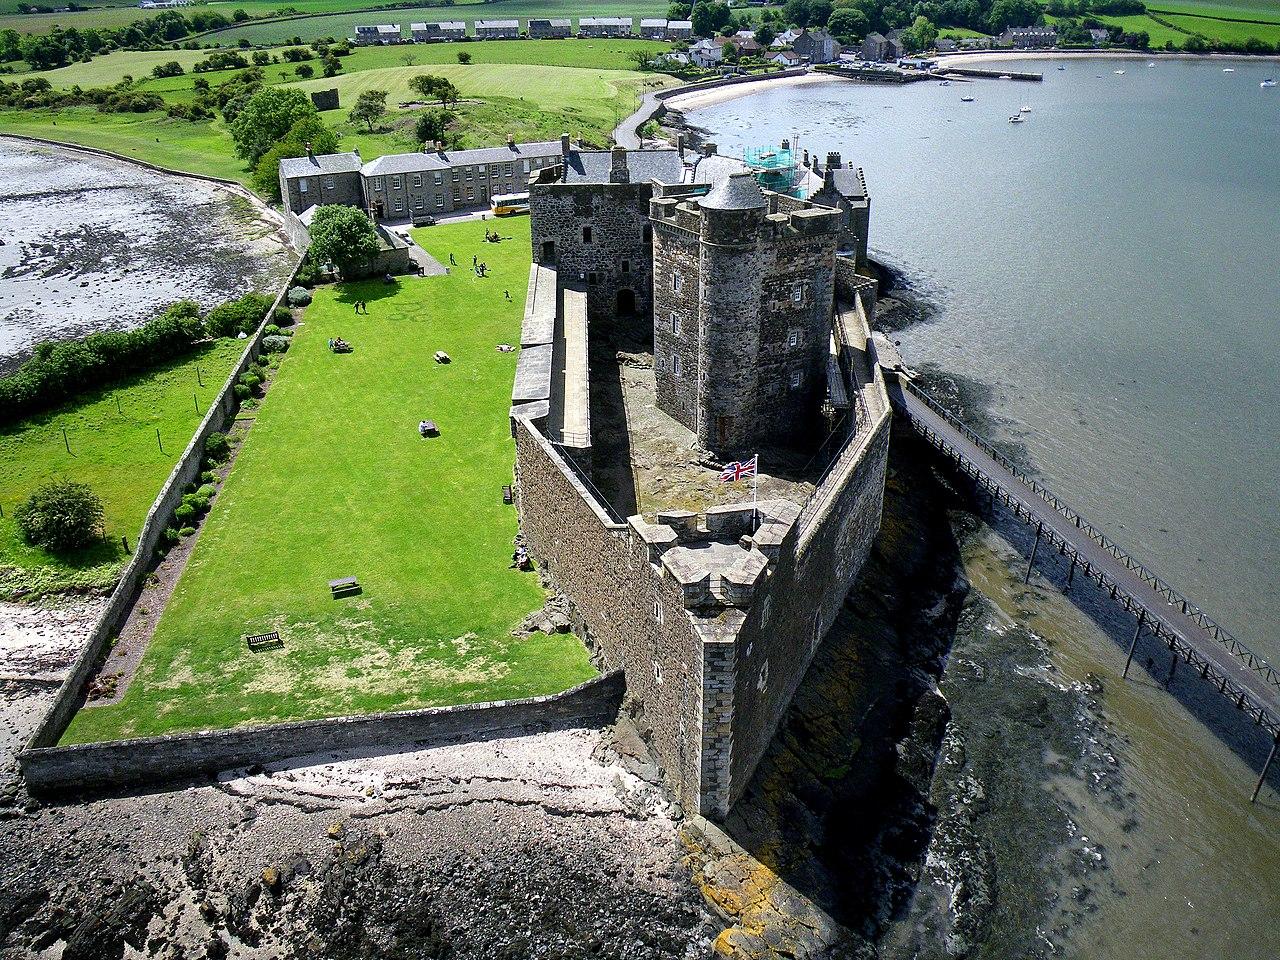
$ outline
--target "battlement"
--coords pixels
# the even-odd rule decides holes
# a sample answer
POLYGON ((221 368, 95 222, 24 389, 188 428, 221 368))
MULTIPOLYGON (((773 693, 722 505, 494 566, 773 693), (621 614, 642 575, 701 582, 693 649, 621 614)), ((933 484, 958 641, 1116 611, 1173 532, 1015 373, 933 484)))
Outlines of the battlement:
POLYGON ((790 501, 772 500, 754 504, 736 504, 712 507, 701 513, 684 510, 659 511, 656 522, 649 522, 639 515, 628 518, 628 526, 645 546, 648 561, 658 569, 663 578, 679 587, 686 609, 697 610, 715 606, 748 609, 781 553, 783 543, 800 515, 800 507, 790 501))
POLYGON ((696 184, 658 187, 650 203, 650 217, 656 224, 673 227, 698 236, 707 242, 745 244, 795 237, 815 237, 838 234, 843 225, 841 211, 759 188, 748 174, 738 174, 731 178, 735 182, 730 189, 708 189, 708 185, 696 184))

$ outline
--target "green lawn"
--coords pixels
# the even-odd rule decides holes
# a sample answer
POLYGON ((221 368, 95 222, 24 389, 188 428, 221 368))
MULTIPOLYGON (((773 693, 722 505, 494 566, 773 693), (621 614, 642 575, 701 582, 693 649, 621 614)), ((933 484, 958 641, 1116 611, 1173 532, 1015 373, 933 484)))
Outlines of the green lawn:
POLYGON ((108 388, 96 390, 62 407, 0 430, 0 533, 0 598, 22 593, 54 592, 70 587, 103 587, 111 584, 126 557, 119 540, 125 534, 133 545, 152 503, 200 421, 192 394, 198 397, 203 412, 221 387, 244 345, 228 338, 204 346, 185 360, 128 379, 108 388), (23 543, 13 519, 14 508, 44 481, 65 478, 88 484, 104 500, 107 543, 61 558, 23 543), (154 432, 159 429, 164 448, 161 453, 154 432), (62 437, 66 428, 70 454, 62 437), (204 385, 197 382, 197 364, 204 385))
POLYGON ((1231 19, 1241 18, 1280 22, 1280 0, 1209 0, 1203 3, 1196 0, 1153 0, 1147 5, 1148 9, 1161 14, 1168 13, 1196 14, 1204 16, 1231 19))
POLYGON ((1162 24, 1146 15, 1137 15, 1133 16, 1098 16, 1094 18, 1105 24, 1118 26, 1127 32, 1145 32, 1149 35, 1151 48, 1163 48, 1167 41, 1172 41, 1175 47, 1181 47, 1187 39, 1187 35, 1162 24))
POLYGON ((1211 41, 1245 41, 1252 37, 1273 44, 1280 42, 1280 22, 1271 24, 1249 23, 1200 17, 1165 15, 1161 14, 1164 19, 1189 32, 1201 34, 1211 41))
POLYGON ((452 251, 461 265, 478 253, 492 268, 488 280, 460 268, 448 277, 403 278, 394 289, 378 281, 319 290, 266 398, 129 690, 119 705, 84 709, 73 719, 64 743, 273 721, 519 697, 561 691, 594 675, 585 650, 572 634, 516 639, 509 632, 544 599, 536 575, 507 568, 518 523, 514 507, 502 505, 501 486, 511 482, 514 451, 507 419, 516 354, 496 351, 497 343, 518 341, 529 260, 528 221, 516 219, 500 225, 513 239, 498 245, 483 243, 484 221, 420 230, 420 241, 443 263, 452 251), (249 654, 242 636, 277 628, 285 641, 282 649, 249 654), (326 581, 348 574, 360 578, 363 594, 336 602, 326 581), (416 426, 423 417, 437 421, 442 436, 422 440, 416 426), (354 354, 332 355, 326 341, 336 335, 352 342, 354 354), (355 316, 352 304, 360 297, 369 302, 369 316, 355 316), (436 349, 451 354, 449 366, 431 362, 436 349))

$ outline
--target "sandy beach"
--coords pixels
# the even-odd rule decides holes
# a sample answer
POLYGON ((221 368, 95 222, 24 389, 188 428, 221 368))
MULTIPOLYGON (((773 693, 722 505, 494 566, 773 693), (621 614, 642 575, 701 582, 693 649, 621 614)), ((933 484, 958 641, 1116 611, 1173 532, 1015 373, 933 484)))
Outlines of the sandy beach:
POLYGON ((696 90, 665 100, 664 104, 668 109, 685 110, 699 109, 759 93, 765 90, 775 90, 782 87, 799 87, 828 84, 839 81, 835 78, 814 73, 804 75, 781 76, 757 82, 726 86, 703 90, 696 90))

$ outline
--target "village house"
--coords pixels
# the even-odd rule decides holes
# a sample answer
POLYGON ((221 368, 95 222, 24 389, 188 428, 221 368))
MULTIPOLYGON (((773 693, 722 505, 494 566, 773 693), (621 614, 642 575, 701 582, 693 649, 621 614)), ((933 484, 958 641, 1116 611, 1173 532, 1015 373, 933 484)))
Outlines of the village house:
POLYGON ((956 41, 950 38, 940 38, 935 42, 934 49, 940 53, 947 52, 954 52, 958 49, 956 41))
POLYGON ((723 50, 724 44, 707 39, 703 39, 692 45, 689 50, 689 54, 692 61, 696 66, 705 68, 717 66, 722 62, 724 54, 723 50))
POLYGON ((572 36, 572 24, 570 19, 564 18, 556 19, 529 19, 528 24, 528 34, 531 39, 564 39, 572 36))
POLYGON ((1100 45, 1108 42, 1110 37, 1109 31, 1103 28, 1090 28, 1088 32, 1094 45, 1100 45))
POLYGON ((455 41, 465 39, 466 35, 466 25, 464 21, 445 21, 441 22, 417 23, 411 24, 411 34, 414 42, 434 42, 455 41))
POLYGON ((785 68, 795 67, 801 65, 803 59, 796 53, 792 50, 780 50, 772 52, 765 57, 766 61, 773 63, 785 68))
POLYGON ((776 48, 789 48, 794 42, 796 38, 800 35, 801 31, 790 28, 776 35, 770 46, 776 48))
POLYGON ((805 29, 795 40, 792 45, 795 52, 811 63, 830 63, 838 59, 840 47, 836 40, 830 34, 823 30, 811 30, 805 29))
POLYGON ((1029 26, 1027 27, 1008 27, 998 39, 1000 46, 1011 46, 1017 49, 1038 49, 1051 48, 1057 44, 1057 28, 1050 26, 1029 26))
POLYGON ((642 19, 640 22, 640 37, 653 40, 663 40, 667 39, 668 21, 663 19, 642 19))
POLYGON ((343 153, 285 159, 280 161, 278 173, 282 200, 286 208, 297 215, 311 207, 334 204, 363 207, 360 174, 362 160, 357 152, 343 153))
POLYGON ((399 43, 401 39, 401 24, 383 24, 381 25, 364 25, 355 27, 355 44, 360 45, 382 45, 399 43))
POLYGON ((603 38, 612 38, 629 37, 633 35, 634 18, 589 17, 579 19, 579 33, 580 37, 603 38))
POLYGON ((903 54, 903 48, 899 40, 895 37, 887 37, 877 32, 872 32, 865 37, 860 49, 861 57, 864 61, 875 62, 896 62, 903 54))
POLYGON ((475 20, 475 37, 480 40, 493 39, 520 39, 520 27, 518 19, 504 19, 500 20, 475 20))
POLYGON ((692 20, 673 20, 667 22, 667 39, 672 40, 687 40, 691 38, 693 34, 692 20))

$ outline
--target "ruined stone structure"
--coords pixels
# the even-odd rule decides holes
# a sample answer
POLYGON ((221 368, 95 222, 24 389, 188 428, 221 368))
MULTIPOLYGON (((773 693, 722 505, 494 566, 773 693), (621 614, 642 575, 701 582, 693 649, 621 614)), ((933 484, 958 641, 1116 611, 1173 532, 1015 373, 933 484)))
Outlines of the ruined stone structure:
POLYGON ((565 136, 560 163, 540 170, 529 182, 533 260, 538 264, 556 268, 562 282, 573 279, 587 289, 589 320, 594 323, 630 322, 647 339, 647 324, 652 312, 652 230, 649 219, 649 205, 655 181, 679 183, 684 170, 677 150, 628 151, 618 146, 611 151, 572 150, 565 136))
POLYGON ((660 191, 651 204, 654 241, 654 351, 659 407, 695 433, 699 445, 718 454, 750 453, 753 445, 770 438, 795 437, 813 423, 825 394, 834 288, 834 266, 841 216, 833 209, 803 205, 783 195, 763 192, 749 172, 730 174, 701 198, 682 191, 660 191))

